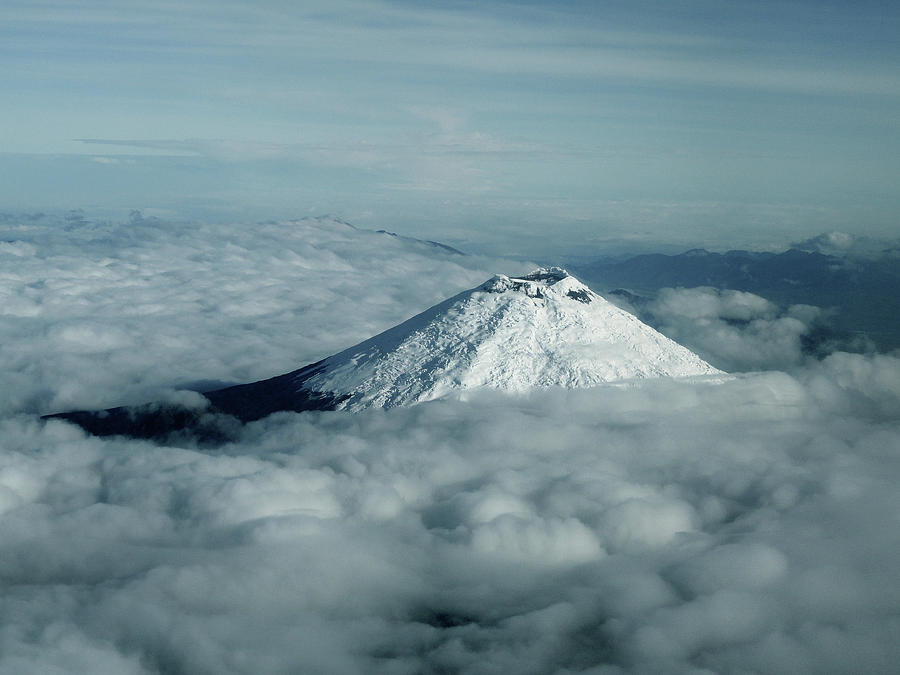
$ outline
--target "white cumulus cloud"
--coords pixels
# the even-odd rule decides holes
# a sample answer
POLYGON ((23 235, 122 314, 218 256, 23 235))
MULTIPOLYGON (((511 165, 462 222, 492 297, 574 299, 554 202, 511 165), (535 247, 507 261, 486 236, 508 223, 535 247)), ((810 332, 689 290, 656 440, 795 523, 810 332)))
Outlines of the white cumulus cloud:
MULTIPOLYGON (((285 371, 352 343, 459 289, 483 281, 486 261, 433 252, 433 248, 326 222, 181 227, 136 219, 126 227, 81 224, 69 231, 21 227, 3 272, 4 307, 32 308, 3 323, 0 461, 0 672, 19 673, 657 673, 893 673, 900 658, 900 537, 895 518, 900 511, 900 358, 836 353, 820 361, 792 362, 792 371, 748 374, 711 386, 659 380, 641 386, 541 391, 524 397, 488 392, 406 408, 274 415, 247 426, 234 441, 212 449, 89 436, 68 423, 36 417, 56 405, 110 405, 172 389, 174 383, 195 379, 250 379, 285 371)), ((669 296, 670 307, 694 306, 697 320, 759 323, 760 341, 777 344, 779 313, 759 298, 702 292, 669 296)))
POLYGON ((647 308, 657 328, 669 337, 689 347, 719 368, 730 371, 742 371, 791 368, 805 359, 804 338, 812 333, 822 315, 821 309, 808 305, 794 305, 784 310, 768 300, 752 293, 733 290, 721 290, 709 287, 690 288, 663 288, 647 308))

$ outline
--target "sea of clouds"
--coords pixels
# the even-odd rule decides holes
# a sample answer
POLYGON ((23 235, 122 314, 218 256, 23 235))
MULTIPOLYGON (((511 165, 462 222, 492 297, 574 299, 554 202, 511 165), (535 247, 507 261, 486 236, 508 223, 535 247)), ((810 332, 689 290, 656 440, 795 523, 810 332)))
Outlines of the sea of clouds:
POLYGON ((248 382, 286 372, 328 356, 392 326, 452 295, 483 282, 501 264, 520 274, 535 265, 461 255, 433 244, 355 228, 332 217, 279 223, 174 225, 134 213, 128 223, 92 222, 75 212, 63 218, 35 215, 31 220, 0 214, 0 338, 0 411, 47 412, 75 408, 93 408, 158 399, 171 389, 209 381, 214 384, 248 382))
MULTIPOLYGON (((169 447, 119 438, 97 439, 62 421, 41 421, 39 413, 151 400, 195 381, 253 381, 330 355, 500 271, 519 274, 528 264, 455 255, 424 243, 358 230, 329 219, 255 225, 172 225, 136 216, 128 223, 10 219, 0 231, 0 673, 893 673, 900 655, 900 358, 837 352, 823 359, 747 356, 743 367, 759 369, 721 384, 701 386, 662 380, 635 387, 540 391, 520 398, 488 392, 401 409, 275 415, 247 426, 237 441, 215 448, 169 447)), ((812 322, 812 309, 780 313, 762 300, 704 290, 660 295, 657 311, 675 326, 679 313, 694 311, 715 330, 727 325, 746 348, 778 343, 781 318, 812 322)))

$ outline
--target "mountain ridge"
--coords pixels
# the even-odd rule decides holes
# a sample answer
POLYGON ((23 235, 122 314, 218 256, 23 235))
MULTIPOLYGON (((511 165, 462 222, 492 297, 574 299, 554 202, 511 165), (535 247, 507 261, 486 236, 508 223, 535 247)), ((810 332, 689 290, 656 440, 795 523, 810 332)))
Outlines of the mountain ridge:
POLYGON ((541 268, 525 276, 514 277, 498 274, 480 285, 456 295, 367 340, 303 368, 268 379, 203 393, 208 404, 205 408, 201 399, 192 405, 162 403, 96 412, 80 411, 50 416, 69 420, 98 435, 121 434, 155 438, 186 428, 213 437, 225 428, 259 419, 277 411, 358 410, 370 407, 406 406, 484 387, 519 393, 542 387, 584 387, 651 377, 703 377, 723 374, 697 356, 601 297, 561 268, 541 268))

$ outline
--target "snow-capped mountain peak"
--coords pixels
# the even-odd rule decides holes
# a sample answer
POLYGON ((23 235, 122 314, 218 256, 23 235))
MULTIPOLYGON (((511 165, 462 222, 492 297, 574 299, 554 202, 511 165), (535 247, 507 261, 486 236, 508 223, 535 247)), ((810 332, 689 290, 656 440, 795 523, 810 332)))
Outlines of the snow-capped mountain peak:
POLYGON ((715 374, 720 372, 695 355, 599 296, 560 267, 542 268, 520 278, 498 274, 475 289, 462 293, 377 336, 296 373, 296 386, 308 391, 341 396, 338 407, 351 409, 373 406, 391 407, 439 398, 462 390, 484 387, 520 392, 536 387, 586 387, 619 380, 663 376, 678 377, 715 374))
POLYGON ((402 406, 459 394, 471 389, 490 388, 520 393, 543 387, 589 387, 611 382, 654 377, 696 377, 722 374, 703 360, 603 298, 560 268, 543 268, 521 277, 497 275, 479 286, 459 294, 382 333, 319 362, 266 380, 203 393, 209 406, 163 403, 95 412, 83 411, 57 414, 98 435, 121 434, 158 439, 183 430, 214 442, 228 436, 234 424, 256 420, 278 411, 328 410, 402 406))
POLYGON ((548 268, 540 268, 529 274, 519 278, 511 278, 502 274, 498 274, 481 285, 480 290, 492 293, 500 293, 510 291, 516 291, 521 292, 530 297, 542 298, 549 294, 562 294, 586 303, 591 301, 592 296, 599 297, 586 286, 558 266, 548 268))

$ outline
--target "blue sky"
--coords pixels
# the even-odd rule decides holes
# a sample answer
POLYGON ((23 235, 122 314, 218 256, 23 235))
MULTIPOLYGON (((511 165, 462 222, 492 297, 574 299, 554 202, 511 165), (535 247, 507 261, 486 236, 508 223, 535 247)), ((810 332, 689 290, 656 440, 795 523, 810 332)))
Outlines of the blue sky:
POLYGON ((99 215, 136 208, 175 219, 270 219, 334 213, 358 224, 514 252, 539 251, 549 239, 558 250, 625 245, 777 246, 833 228, 877 237, 895 234, 900 195, 900 8, 893 2, 459 2, 113 1, 44 2, 4 0, 0 13, 0 210, 82 209, 99 215))

